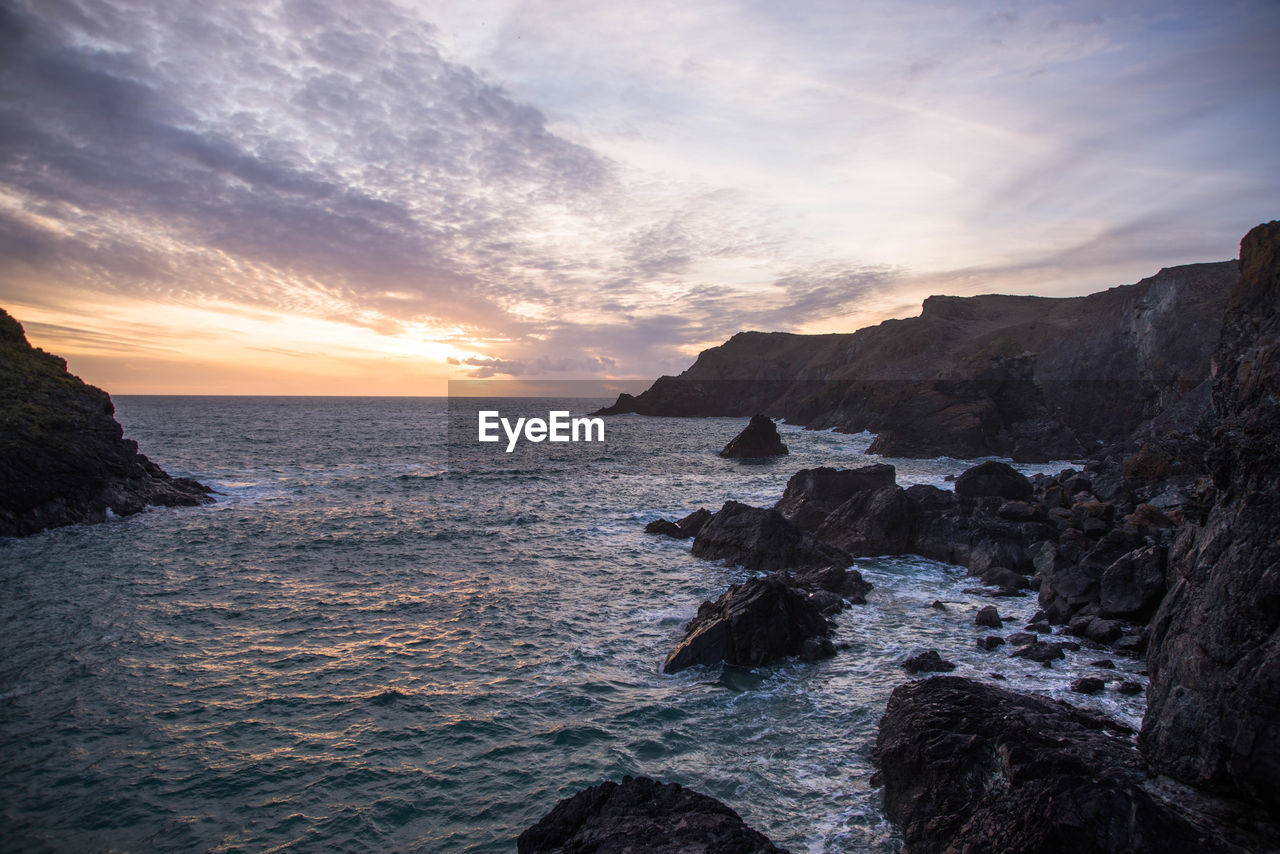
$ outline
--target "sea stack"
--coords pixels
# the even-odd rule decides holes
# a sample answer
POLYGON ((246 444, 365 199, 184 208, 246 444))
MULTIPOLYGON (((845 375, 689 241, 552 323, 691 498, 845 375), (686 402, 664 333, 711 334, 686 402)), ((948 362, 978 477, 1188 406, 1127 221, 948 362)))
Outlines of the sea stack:
POLYGON ((720 456, 728 458, 760 458, 785 455, 789 453, 788 448, 781 440, 774 422, 764 414, 756 414, 751 419, 747 427, 730 441, 720 453, 720 456))

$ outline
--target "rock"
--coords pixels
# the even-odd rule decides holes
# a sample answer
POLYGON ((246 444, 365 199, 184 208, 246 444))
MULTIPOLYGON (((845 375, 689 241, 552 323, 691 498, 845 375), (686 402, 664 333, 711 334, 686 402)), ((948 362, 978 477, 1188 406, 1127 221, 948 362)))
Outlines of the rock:
POLYGON ((989 496, 995 496, 1013 500, 1024 501, 1033 495, 1034 489, 1027 478, 1007 464, 996 461, 987 461, 967 470, 958 477, 955 483, 955 492, 958 497, 975 498, 989 496))
POLYGON ((805 642, 812 638, 827 638, 832 630, 831 624, 803 590, 794 586, 784 574, 776 574, 761 578, 755 578, 731 587, 715 602, 703 602, 695 618, 687 625, 684 638, 670 654, 663 667, 664 673, 674 673, 694 665, 726 664, 747 667, 767 665, 783 658, 802 654, 807 649, 812 653, 814 646, 805 647, 805 642))
POLYGON ((913 526, 913 506, 900 486, 893 485, 876 490, 857 493, 833 511, 817 530, 817 537, 854 557, 905 554, 909 547, 913 526))
POLYGON ((1103 669, 1115 669, 1115 663, 1109 659, 1103 659, 1091 662, 1090 663, 1091 666, 1103 669))
POLYGON ((1154 618, 1147 658, 1150 680, 1140 746, 1155 767, 1181 781, 1255 804, 1273 815, 1280 815, 1280 446, 1275 439, 1280 435, 1280 221, 1253 228, 1241 242, 1240 281, 1230 293, 1214 363, 1208 465, 1217 494, 1205 520, 1170 558, 1171 586, 1154 618))
POLYGON ((1012 653, 1011 657, 1022 658, 1040 663, 1045 666, 1051 666, 1052 661, 1065 659, 1064 644, 1035 641, 1030 644, 1012 653))
POLYGON ((1034 634, 1023 632, 1017 632, 1009 635, 1007 639, 1011 645, 1020 647, 1029 644, 1034 643, 1037 639, 1034 634))
POLYGON ((1134 550, 1120 557, 1103 572, 1100 581, 1100 604, 1103 614, 1146 622, 1165 595, 1166 552, 1164 548, 1152 546, 1134 550))
POLYGON ((649 523, 644 527, 644 532, 648 534, 656 534, 663 535, 677 539, 685 539, 687 536, 677 523, 668 520, 664 518, 660 518, 649 523))
POLYGON ((975 625, 997 629, 1002 628, 1002 621, 995 606, 988 605, 980 608, 975 617, 975 625))
POLYGON ((726 560, 752 570, 768 572, 786 568, 803 569, 831 566, 848 567, 853 559, 846 553, 817 539, 814 534, 801 530, 790 523, 775 510, 752 507, 729 500, 701 529, 694 539, 691 552, 694 556, 709 560, 726 560))
POLYGON ((1096 852, 1155 851, 1187 854, 1209 850, 1231 850, 1223 836, 1183 817, 1189 806, 1169 804, 1148 774, 1123 725, 1093 713, 1041 697, 1022 695, 962 678, 941 676, 899 685, 888 702, 873 752, 887 813, 902 828, 906 850, 913 852, 1096 852))
POLYGON ((953 662, 942 659, 937 651, 932 649, 920 652, 902 662, 901 666, 910 673, 933 672, 946 672, 954 670, 956 666, 953 662))
POLYGON ((789 450, 781 440, 773 420, 761 414, 756 414, 751 419, 747 426, 724 447, 719 456, 729 458, 758 458, 787 455, 789 450))
POLYGON ((1012 521, 1029 521, 1033 519, 1043 517, 1041 513, 1032 505, 1024 501, 1007 501, 999 507, 997 514, 1000 518, 1012 521))
POLYGON ((944 612, 948 610, 945 604, 939 600, 934 600, 930 607, 936 610, 944 612))
POLYGON ((1050 625, 1047 620, 1041 620, 1030 623, 1025 627, 1028 631, 1040 634, 1050 634, 1052 630, 1050 625))
POLYGON ((977 640, 978 647, 986 651, 990 651, 1000 646, 1005 644, 1005 639, 997 635, 993 635, 977 640))
POLYGON ((192 506, 211 502, 208 488, 188 478, 173 478, 139 451, 135 442, 125 439, 109 395, 67 372, 65 360, 30 346, 19 323, 0 309, 0 424, 4 425, 0 447, 0 536, 25 536, 49 528, 73 524, 103 522, 110 514, 125 516, 139 513, 149 506, 192 506))
POLYGON ((1136 695, 1142 693, 1143 689, 1139 683, 1128 681, 1123 681, 1117 688, 1118 693, 1125 695, 1136 695))
POLYGON ((1076 693, 1089 694, 1094 694, 1103 691, 1105 687, 1105 681, 1095 677, 1084 677, 1074 680, 1071 686, 1071 690, 1076 693))
POLYGON ((859 571, 837 567, 825 567, 797 572, 794 577, 794 584, 808 590, 820 589, 843 596, 853 604, 866 605, 866 595, 873 589, 873 585, 865 580, 859 571))
POLYGON ((783 496, 774 507, 788 520, 804 530, 816 531, 831 513, 855 495, 895 486, 896 470, 892 465, 875 464, 849 470, 839 470, 825 467, 800 470, 789 479, 783 496))
POLYGON ((1009 590, 1021 590, 1029 587, 1030 583, 1026 576, 1004 567, 995 566, 983 573, 981 579, 984 584, 991 585, 1009 590))
POLYGON ((698 509, 679 520, 676 525, 686 537, 692 537, 697 535, 705 525, 711 519, 713 514, 708 510, 704 508, 698 508, 698 509))
POLYGON ((517 843, 518 854, 567 854, 571 852, 678 854, 685 852, 740 852, 744 854, 787 854, 762 834, 746 826, 736 812, 718 800, 673 783, 662 783, 646 777, 625 776, 620 783, 606 782, 587 788, 559 802, 546 816, 520 834, 517 843))

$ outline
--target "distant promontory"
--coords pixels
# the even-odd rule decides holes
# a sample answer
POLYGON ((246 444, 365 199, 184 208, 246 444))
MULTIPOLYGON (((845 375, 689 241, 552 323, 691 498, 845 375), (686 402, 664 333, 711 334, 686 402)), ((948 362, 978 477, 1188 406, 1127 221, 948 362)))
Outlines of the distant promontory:
POLYGON ((109 395, 66 371, 66 360, 29 345, 20 323, 0 309, 0 536, 22 536, 58 526, 104 521, 111 514, 122 516, 138 513, 148 506, 191 506, 210 502, 209 488, 189 478, 174 478, 138 451, 136 442, 124 438, 109 395))
POLYGON ((1226 297, 1241 275, 1235 260, 1167 268, 1139 282, 1072 299, 1000 295, 928 297, 919 317, 888 321, 850 333, 816 335, 744 332, 705 352, 679 377, 662 377, 639 396, 624 395, 600 414, 634 413, 663 416, 749 416, 760 413, 817 429, 877 433, 871 452, 900 457, 1007 457, 1028 462, 1097 457, 1109 446, 1129 443, 1142 432, 1190 431, 1209 404, 1210 357, 1219 336, 1226 297))

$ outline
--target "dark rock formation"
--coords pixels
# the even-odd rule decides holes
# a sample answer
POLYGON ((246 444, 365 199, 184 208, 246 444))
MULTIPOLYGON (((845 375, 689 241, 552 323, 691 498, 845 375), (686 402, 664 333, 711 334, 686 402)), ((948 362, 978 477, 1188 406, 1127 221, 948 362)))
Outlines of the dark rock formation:
POLYGON ((646 777, 623 777, 621 783, 607 782, 593 786, 559 802, 546 816, 518 836, 518 854, 681 854, 698 851, 707 854, 787 854, 766 837, 745 825, 736 812, 720 801, 673 783, 662 783, 646 777))
POLYGON ((975 617, 975 624, 979 626, 1000 629, 1003 624, 996 607, 991 605, 980 608, 975 617))
POLYGON ((953 662, 942 659, 939 653, 931 649, 926 651, 922 651, 904 660, 901 665, 908 673, 935 672, 948 672, 954 670, 956 666, 953 662))
POLYGON ((767 577, 750 579, 742 584, 732 586, 715 602, 703 602, 695 618, 686 626, 685 637, 669 655, 663 667, 665 673, 674 673, 693 665, 723 663, 746 667, 767 665, 783 658, 804 654, 810 658, 835 653, 828 639, 833 627, 808 595, 784 574, 776 573, 767 577))
POLYGON ((873 589, 873 585, 865 580, 859 571, 840 567, 831 566, 797 572, 794 576, 794 583, 798 586, 811 591, 822 590, 839 595, 853 604, 866 604, 866 595, 873 589))
POLYGON ((713 514, 704 508, 700 508, 675 522, 664 519, 659 519, 647 524, 644 529, 645 533, 661 534, 677 539, 688 539, 697 535, 711 518, 713 514))
POLYGON ((728 458, 759 458, 784 455, 788 454, 788 449, 779 436, 776 426, 770 418, 757 413, 751 419, 748 425, 723 448, 719 455, 728 458))
MULTIPOLYGON (((1077 298, 1057 299, 1022 296, 929 297, 919 317, 890 321, 849 334, 812 335, 744 332, 705 352, 679 377, 662 377, 638 397, 625 396, 604 411, 674 416, 747 416, 760 412, 812 427, 878 433, 873 452, 894 456, 1009 457, 1029 461, 1075 458, 1092 449, 1125 441, 1148 421, 1165 430, 1193 425, 1207 399, 1204 385, 1226 295, 1239 275, 1235 261, 1168 268, 1141 282, 1077 298)), ((1176 444, 1159 452, 1174 465, 1179 455, 1176 444)))
POLYGON ((943 676, 899 685, 889 700, 873 753, 885 791, 885 809, 903 830, 907 850, 913 853, 952 851, 1025 853, 1036 852, 1192 852, 1256 850, 1257 838, 1226 827, 1219 813, 1211 821, 1195 809, 1203 805, 1181 791, 1170 792, 1148 774, 1123 725, 1057 701, 1015 693, 957 677, 943 676))
POLYGON ((1170 558, 1171 587, 1154 619, 1148 658, 1150 680, 1147 711, 1139 743, 1154 765, 1179 780, 1256 803, 1274 816, 1280 814, 1280 443, 1280 221, 1253 228, 1241 244, 1241 279, 1229 296, 1214 368, 1208 461, 1216 494, 1204 523, 1181 537, 1170 558))
POLYGON ((986 461, 963 472, 955 481, 955 494, 962 498, 1002 497, 1006 499, 1023 500, 1031 497, 1034 491, 1030 482, 1026 477, 1006 463, 995 461, 986 461))
POLYGON ((191 479, 173 478, 137 450, 136 443, 124 438, 108 394, 67 373, 65 360, 30 346, 19 323, 0 309, 0 467, 0 536, 21 536, 64 525, 103 521, 109 512, 119 516, 135 514, 150 506, 190 506, 209 502, 208 489, 191 479))
POLYGON ((875 464, 849 470, 843 470, 826 467, 800 470, 790 478, 782 497, 774 507, 795 525, 805 530, 816 531, 836 509, 856 495, 896 486, 896 470, 892 465, 875 464))
POLYGON ((729 500, 702 528, 693 541, 692 555, 709 560, 725 560, 752 570, 767 571, 835 566, 848 567, 853 561, 847 553, 821 541, 813 534, 795 527, 775 510, 753 507, 729 500))

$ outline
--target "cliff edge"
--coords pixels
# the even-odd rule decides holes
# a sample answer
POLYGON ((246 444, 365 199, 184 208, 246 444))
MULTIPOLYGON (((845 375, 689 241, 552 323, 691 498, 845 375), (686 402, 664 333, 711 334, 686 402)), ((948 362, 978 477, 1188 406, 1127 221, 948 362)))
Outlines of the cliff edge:
POLYGON ((121 517, 139 512, 149 505, 190 506, 211 502, 208 488, 189 478, 173 478, 139 452, 135 442, 125 439, 109 395, 67 372, 64 359, 30 346, 19 323, 0 308, 0 536, 23 536, 63 525, 103 521, 110 512, 121 517))

